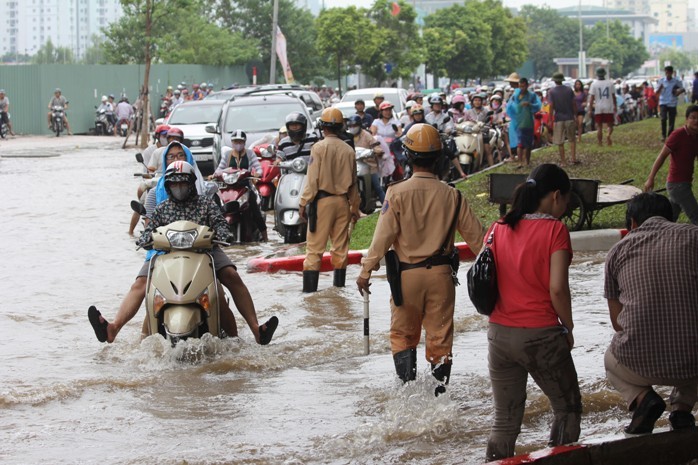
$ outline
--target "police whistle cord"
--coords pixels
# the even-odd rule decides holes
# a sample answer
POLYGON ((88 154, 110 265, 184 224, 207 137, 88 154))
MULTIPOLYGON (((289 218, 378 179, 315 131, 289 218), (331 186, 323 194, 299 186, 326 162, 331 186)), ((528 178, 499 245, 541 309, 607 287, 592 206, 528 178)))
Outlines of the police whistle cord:
POLYGON ((369 329, 369 293, 363 290, 364 314, 364 355, 368 355, 370 352, 369 329))

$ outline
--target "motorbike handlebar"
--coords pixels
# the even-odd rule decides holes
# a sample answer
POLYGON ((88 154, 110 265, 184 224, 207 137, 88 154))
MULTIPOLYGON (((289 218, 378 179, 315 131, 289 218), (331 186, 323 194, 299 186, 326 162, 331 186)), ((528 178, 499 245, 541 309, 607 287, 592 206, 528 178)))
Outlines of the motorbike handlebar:
POLYGON ((213 244, 215 244, 227 247, 231 245, 230 243, 224 241, 214 240, 213 239, 213 244))

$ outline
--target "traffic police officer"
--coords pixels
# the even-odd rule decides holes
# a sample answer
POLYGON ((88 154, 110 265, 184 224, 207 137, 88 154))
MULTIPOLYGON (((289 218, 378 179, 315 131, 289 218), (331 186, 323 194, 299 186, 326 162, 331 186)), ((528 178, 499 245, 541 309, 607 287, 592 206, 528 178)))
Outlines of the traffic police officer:
MULTIPOLYGON (((313 292, 317 291, 322 256, 326 248, 328 237, 331 241, 331 260, 334 270, 334 286, 343 287, 345 283, 350 233, 349 228, 350 221, 358 220, 360 203, 357 186, 355 153, 350 146, 338 137, 343 127, 343 116, 340 110, 333 108, 327 108, 321 113, 320 124, 325 138, 312 146, 305 188, 300 199, 300 215, 307 218, 307 207, 313 201, 316 213, 316 223, 314 231, 309 227, 307 235, 306 256, 303 266, 303 292, 313 292)), ((310 218, 310 227, 314 221, 310 218)))
POLYGON ((416 350, 423 326, 426 332, 426 360, 431 363, 433 375, 440 383, 436 390, 436 396, 444 392, 450 376, 452 356, 455 285, 449 256, 453 250, 454 230, 458 230, 476 254, 481 249, 483 238, 483 226, 457 190, 439 181, 434 171, 442 154, 442 146, 438 131, 429 124, 415 124, 406 134, 404 147, 414 173, 410 179, 393 184, 389 187, 368 253, 362 261, 362 269, 356 282, 360 292, 368 292, 371 272, 378 269, 380 261, 392 246, 399 259, 401 272, 402 304, 398 307, 391 297, 391 318, 390 341, 397 375, 405 382, 416 379, 416 350))

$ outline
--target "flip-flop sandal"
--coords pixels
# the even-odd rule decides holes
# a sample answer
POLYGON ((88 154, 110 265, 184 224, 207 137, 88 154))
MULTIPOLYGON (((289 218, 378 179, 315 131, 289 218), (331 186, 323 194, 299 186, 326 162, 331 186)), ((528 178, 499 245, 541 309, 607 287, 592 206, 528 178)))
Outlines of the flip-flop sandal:
POLYGON ((95 332, 95 334, 99 342, 106 342, 108 338, 107 328, 108 322, 102 317, 100 312, 94 306, 90 306, 88 310, 88 318, 95 332))
POLYGON ((260 345, 265 345, 269 344, 278 325, 278 319, 276 316, 272 316, 264 325, 265 329, 260 328, 260 345))

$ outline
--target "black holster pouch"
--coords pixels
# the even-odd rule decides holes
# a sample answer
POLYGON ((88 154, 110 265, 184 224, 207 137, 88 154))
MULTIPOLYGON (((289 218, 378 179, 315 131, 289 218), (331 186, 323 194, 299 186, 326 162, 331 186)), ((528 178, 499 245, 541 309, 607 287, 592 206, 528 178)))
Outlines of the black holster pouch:
POLYGON ((401 285, 401 277, 400 262, 396 252, 394 250, 390 250, 385 254, 386 274, 395 306, 402 306, 403 300, 401 285))
POLYGON ((315 199, 308 203, 306 207, 306 212, 308 220, 308 230, 313 233, 316 231, 317 219, 317 199, 315 199))
POLYGON ((454 246, 452 251, 449 255, 450 261, 450 265, 452 272, 452 276, 455 286, 458 286, 460 284, 457 276, 460 265, 460 260, 458 248, 454 246))

